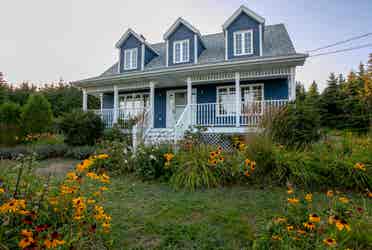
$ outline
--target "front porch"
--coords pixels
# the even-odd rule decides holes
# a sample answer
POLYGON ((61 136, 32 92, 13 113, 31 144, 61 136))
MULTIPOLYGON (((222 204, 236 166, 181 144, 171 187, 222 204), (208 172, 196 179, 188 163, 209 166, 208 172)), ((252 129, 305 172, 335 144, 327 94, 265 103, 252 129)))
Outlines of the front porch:
POLYGON ((295 99, 294 67, 287 68, 265 69, 254 71, 224 72, 212 72, 201 74, 192 73, 190 77, 185 74, 161 77, 154 77, 146 83, 137 81, 125 84, 117 83, 110 86, 83 89, 83 109, 88 111, 87 102, 87 94, 93 94, 99 96, 101 101, 101 108, 93 111, 100 115, 106 127, 110 129, 116 122, 129 129, 133 124, 135 129, 141 128, 143 139, 153 131, 172 131, 168 133, 170 141, 181 139, 188 128, 196 126, 207 128, 207 132, 216 133, 226 133, 245 132, 249 129, 257 129, 264 115, 284 106, 290 101, 295 99))

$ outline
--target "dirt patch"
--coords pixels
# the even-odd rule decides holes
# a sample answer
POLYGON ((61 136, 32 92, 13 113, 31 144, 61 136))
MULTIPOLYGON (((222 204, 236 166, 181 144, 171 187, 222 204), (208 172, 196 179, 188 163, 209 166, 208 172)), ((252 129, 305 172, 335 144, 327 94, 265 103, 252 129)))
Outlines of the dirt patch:
POLYGON ((49 161, 42 163, 43 167, 39 168, 36 170, 36 174, 38 174, 46 176, 50 174, 53 175, 58 176, 62 176, 73 169, 78 162, 79 161, 74 160, 56 159, 54 160, 47 160, 49 161))

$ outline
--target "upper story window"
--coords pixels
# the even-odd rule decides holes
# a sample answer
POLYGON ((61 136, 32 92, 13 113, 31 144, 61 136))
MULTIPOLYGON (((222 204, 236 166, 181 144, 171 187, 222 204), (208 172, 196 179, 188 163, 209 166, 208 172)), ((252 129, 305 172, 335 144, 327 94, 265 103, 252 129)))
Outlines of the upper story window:
POLYGON ((137 47, 132 49, 128 49, 124 50, 124 70, 128 70, 137 69, 137 61, 138 55, 137 57, 138 51, 137 47))
POLYGON ((234 56, 249 55, 253 54, 253 31, 251 30, 247 30, 243 31, 240 31, 234 32, 234 56))
POLYGON ((173 45, 173 62, 174 64, 178 63, 182 63, 189 62, 189 57, 190 59, 189 52, 190 54, 189 44, 189 40, 184 40, 180 41, 175 41, 173 45))

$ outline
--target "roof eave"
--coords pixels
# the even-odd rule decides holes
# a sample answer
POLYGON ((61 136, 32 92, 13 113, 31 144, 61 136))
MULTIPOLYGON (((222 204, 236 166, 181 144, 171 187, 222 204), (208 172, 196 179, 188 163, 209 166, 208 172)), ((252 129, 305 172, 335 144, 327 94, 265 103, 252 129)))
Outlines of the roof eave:
POLYGON ((298 66, 303 66, 307 57, 310 55, 298 53, 293 55, 287 56, 280 56, 276 57, 262 58, 251 60, 244 60, 224 62, 215 63, 207 64, 194 65, 185 67, 169 68, 150 71, 141 72, 137 72, 129 74, 117 74, 112 76, 98 77, 90 78, 77 81, 71 83, 77 87, 84 87, 85 83, 87 86, 89 83, 109 81, 112 80, 118 80, 128 78, 132 79, 137 77, 154 76, 161 74, 186 71, 185 72, 191 71, 197 69, 215 69, 221 67, 227 66, 231 66, 250 63, 248 64, 256 65, 270 63, 275 63, 296 62, 298 66))
POLYGON ((201 38, 201 34, 200 31, 191 24, 181 17, 179 17, 175 22, 166 32, 163 36, 164 41, 165 40, 168 40, 169 36, 176 30, 181 23, 191 30, 192 31, 199 36, 200 39, 204 46, 205 46, 204 42, 201 38))
POLYGON ((239 9, 235 11, 231 17, 223 24, 223 30, 226 30, 239 15, 243 12, 258 22, 258 23, 263 24, 265 23, 265 18, 264 18, 248 8, 246 6, 242 5, 241 5, 239 9))

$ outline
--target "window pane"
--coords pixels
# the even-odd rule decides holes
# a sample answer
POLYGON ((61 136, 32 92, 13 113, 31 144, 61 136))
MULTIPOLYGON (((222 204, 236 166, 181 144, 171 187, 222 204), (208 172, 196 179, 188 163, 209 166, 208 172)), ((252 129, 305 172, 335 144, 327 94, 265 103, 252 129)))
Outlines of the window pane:
POLYGON ((180 46, 181 47, 180 43, 175 43, 175 62, 180 62, 180 57, 181 50, 180 46))
POLYGON ((242 34, 236 34, 235 37, 235 50, 237 55, 243 54, 242 53, 242 34))
POLYGON ((183 48, 182 47, 183 52, 183 56, 182 61, 184 61, 184 62, 189 60, 189 52, 188 41, 184 41, 182 44, 183 48))
POLYGON ((132 63, 131 68, 137 68, 137 50, 132 50, 132 63))
POLYGON ((130 63, 131 59, 131 55, 130 51, 126 50, 125 53, 124 58, 125 64, 125 68, 130 68, 131 62, 130 63))
POLYGON ((244 37, 245 41, 244 43, 245 47, 245 52, 243 52, 249 54, 252 53, 251 48, 251 37, 252 33, 250 32, 246 32, 244 37))

